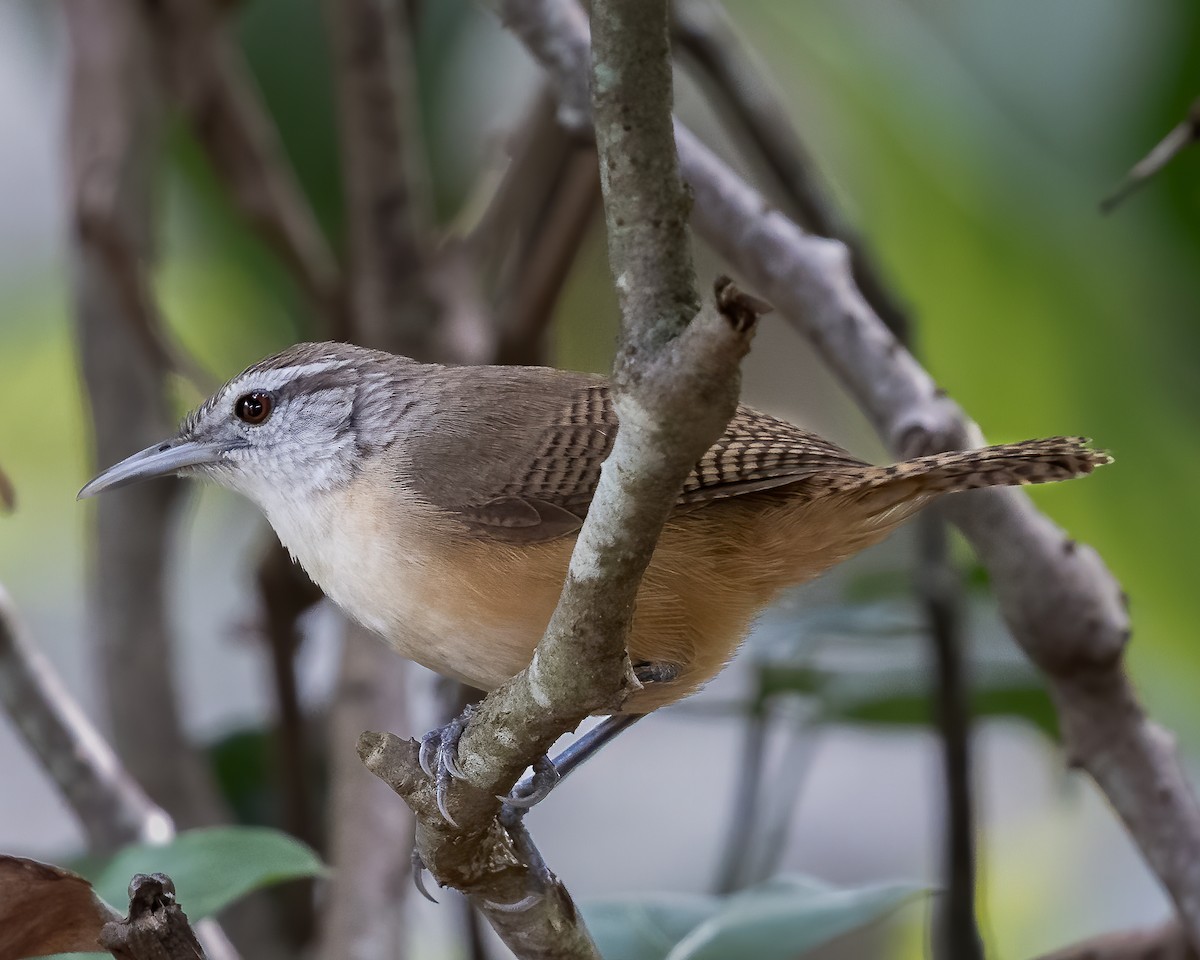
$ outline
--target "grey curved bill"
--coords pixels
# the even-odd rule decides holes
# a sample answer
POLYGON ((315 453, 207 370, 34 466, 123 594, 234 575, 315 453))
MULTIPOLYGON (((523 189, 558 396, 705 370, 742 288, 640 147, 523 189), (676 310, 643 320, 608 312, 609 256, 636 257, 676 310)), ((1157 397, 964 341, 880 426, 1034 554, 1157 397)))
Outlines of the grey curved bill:
POLYGON ((106 491, 140 481, 169 475, 185 468, 218 462, 224 456, 224 450, 217 446, 195 441, 170 440, 160 443, 134 454, 104 471, 84 486, 77 495, 77 499, 85 499, 106 491))

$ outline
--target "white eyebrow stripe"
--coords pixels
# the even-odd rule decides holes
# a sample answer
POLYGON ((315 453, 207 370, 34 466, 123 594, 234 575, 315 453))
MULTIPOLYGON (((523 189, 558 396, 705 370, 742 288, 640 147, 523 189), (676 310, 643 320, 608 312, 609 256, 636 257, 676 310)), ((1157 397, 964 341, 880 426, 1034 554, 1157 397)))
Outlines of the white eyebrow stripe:
POLYGON ((238 379, 239 389, 246 388, 266 390, 277 389, 300 377, 341 369, 350 365, 348 360, 330 358, 329 360, 276 369, 252 372, 238 379))

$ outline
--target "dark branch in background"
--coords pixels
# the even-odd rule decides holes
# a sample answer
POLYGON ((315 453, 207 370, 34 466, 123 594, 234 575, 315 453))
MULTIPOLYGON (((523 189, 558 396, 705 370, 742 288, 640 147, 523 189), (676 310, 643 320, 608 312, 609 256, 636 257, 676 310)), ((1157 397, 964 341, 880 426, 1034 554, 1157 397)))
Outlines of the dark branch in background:
MULTIPOLYGON (((383 0, 329 0, 323 5, 331 41, 348 238, 347 292, 350 311, 347 332, 351 341, 421 359, 438 359, 438 303, 429 286, 425 236, 429 216, 420 199, 428 193, 416 110, 415 69, 407 5, 383 0)), ((348 624, 330 735, 333 792, 330 813, 333 862, 337 869, 326 912, 321 955, 361 960, 397 955, 402 949, 401 905, 410 892, 411 816, 358 762, 353 746, 364 728, 409 728, 405 681, 408 665, 365 628, 348 624)))
POLYGON ((935 908, 934 956, 948 960, 982 960, 984 951, 976 920, 976 875, 971 753, 970 749, 971 727, 969 680, 966 676, 962 576, 949 557, 947 547, 947 527, 938 505, 927 508, 918 521, 918 593, 925 608, 932 660, 937 670, 933 693, 936 722, 941 735, 946 823, 943 876, 944 894, 935 908))
POLYGON ((428 228, 428 213, 421 199, 428 194, 417 116, 412 41, 405 4, 378 0, 327 0, 325 7, 332 40, 348 235, 349 277, 348 281, 352 334, 361 343, 409 356, 431 360, 437 323, 436 303, 427 285, 425 232, 428 228))
POLYGON ((513 136, 513 156, 474 228, 465 239, 465 246, 482 272, 496 274, 495 293, 489 298, 496 306, 496 341, 491 362, 505 364, 536 364, 544 361, 543 339, 554 307, 601 199, 594 144, 565 130, 556 120, 554 99, 544 87, 533 96, 530 109, 513 136))
POLYGON ((751 704, 746 720, 745 739, 738 753, 741 762, 734 778, 735 795, 713 886, 714 893, 721 895, 731 894, 747 885, 753 839, 763 819, 760 815, 760 807, 768 732, 769 707, 765 697, 757 697, 751 704))
MULTIPOLYGON (((1015 639, 1047 677, 1059 715, 1069 762, 1088 771, 1122 818, 1149 865, 1169 893, 1192 943, 1200 943, 1200 807, 1178 760, 1171 735, 1148 718, 1124 672, 1122 654, 1131 630, 1121 590, 1095 551, 1069 539, 1018 490, 963 493, 947 501, 944 511, 964 532, 988 570, 1001 610, 1015 639)), ((889 331, 853 285, 846 248, 838 242, 807 235, 765 201, 681 125, 675 125, 681 167, 694 192, 693 223, 698 232, 814 344, 861 405, 895 453, 904 456, 977 444, 982 434, 889 331)), ((502 17, 549 72, 569 119, 587 108, 577 95, 588 60, 587 20, 572 0, 499 0, 502 17)))
MULTIPOLYGON (((69 126, 75 309, 95 442, 94 463, 102 467, 160 439, 169 433, 166 368, 140 327, 158 315, 132 310, 127 290, 149 291, 146 269, 156 260, 151 211, 162 119, 153 39, 134 0, 68 0, 65 9, 72 48, 69 126)), ((92 602, 109 717, 116 746, 148 793, 186 827, 221 820, 221 805, 207 768, 184 734, 174 694, 164 580, 169 533, 180 488, 171 481, 113 493, 96 504, 96 548, 91 567, 92 602)))
MULTIPOLYGON (((262 629, 270 658, 276 709, 274 740, 274 755, 280 803, 280 823, 284 830, 316 849, 323 849, 321 831, 314 812, 310 777, 311 755, 306 720, 299 700, 295 659, 301 640, 299 621, 303 614, 322 598, 321 592, 292 560, 286 549, 272 535, 257 566, 257 583, 261 605, 262 629)), ((315 924, 312 881, 305 880, 290 885, 276 893, 284 908, 283 930, 290 946, 295 950, 311 940, 315 924)))
MULTIPOLYGON (((150 799, 122 765, 115 753, 87 718, 62 681, 25 631, 5 591, 0 587, 0 702, 28 747, 69 804, 87 835, 90 850, 107 853, 134 842, 167 842, 175 833, 170 816, 150 799)), ((211 960, 237 960, 237 954, 215 921, 205 920, 197 925, 211 960)))
POLYGON ((676 167, 670 127, 671 84, 665 1, 614 0, 594 4, 599 42, 595 59, 596 132, 609 227, 610 256, 626 322, 614 374, 615 403, 622 416, 613 451, 575 548, 562 597, 528 668, 485 698, 462 735, 458 759, 465 775, 447 799, 456 827, 439 815, 434 788, 419 767, 416 744, 389 735, 365 734, 359 746, 369 766, 409 802, 418 816, 418 851, 436 879, 466 892, 513 951, 520 957, 596 957, 595 949, 566 891, 546 869, 519 820, 497 821, 498 795, 507 792, 525 767, 589 714, 616 708, 633 679, 624 648, 635 595, 659 534, 688 470, 723 430, 736 405, 738 362, 748 346, 748 318, 734 292, 725 289, 728 318, 706 309, 698 317, 686 227, 688 203, 676 167), (519 903, 525 908, 516 913, 502 905, 519 903))
POLYGON ((753 51, 743 43, 722 6, 712 0, 677 0, 674 7, 674 35, 679 52, 716 94, 736 132, 735 143, 745 144, 752 159, 759 161, 782 196, 790 216, 803 228, 820 236, 841 240, 850 252, 852 273, 861 293, 890 330, 902 341, 908 338, 910 324, 906 307, 898 300, 863 239, 841 214, 816 164, 793 127, 788 111, 774 90, 768 77, 758 66, 753 51))
POLYGON ((1189 108, 1186 118, 1178 124, 1141 160, 1132 168, 1120 186, 1099 204, 1102 213, 1110 213, 1138 188, 1159 172, 1183 150, 1200 140, 1200 99, 1196 99, 1189 108))
POLYGON ((1200 955, 1189 946, 1186 935, 1177 923, 1169 923, 1160 927, 1146 930, 1126 931, 1105 934, 1038 958, 1038 960, 1196 960, 1200 955))

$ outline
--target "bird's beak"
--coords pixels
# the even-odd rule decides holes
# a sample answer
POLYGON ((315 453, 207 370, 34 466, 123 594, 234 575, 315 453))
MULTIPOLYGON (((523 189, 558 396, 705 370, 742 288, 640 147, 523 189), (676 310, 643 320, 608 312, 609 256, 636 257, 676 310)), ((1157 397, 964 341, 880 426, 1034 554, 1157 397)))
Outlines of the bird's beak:
POLYGON ((185 468, 215 463, 223 459, 226 452, 222 446, 202 441, 171 439, 138 452, 104 471, 84 486, 77 495, 77 499, 85 499, 106 491, 144 480, 166 476, 185 468))

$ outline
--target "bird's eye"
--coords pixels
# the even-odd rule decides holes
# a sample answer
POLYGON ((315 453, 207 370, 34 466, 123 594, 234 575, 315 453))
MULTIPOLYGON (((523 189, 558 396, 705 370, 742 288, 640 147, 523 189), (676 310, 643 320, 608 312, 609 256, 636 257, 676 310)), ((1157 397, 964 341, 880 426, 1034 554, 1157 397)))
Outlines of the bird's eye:
POLYGON ((244 395, 237 400, 234 407, 235 416, 244 422, 251 425, 259 425, 266 421, 273 409, 273 398, 269 393, 261 392, 255 392, 244 395))

